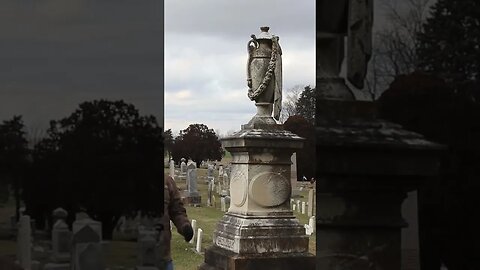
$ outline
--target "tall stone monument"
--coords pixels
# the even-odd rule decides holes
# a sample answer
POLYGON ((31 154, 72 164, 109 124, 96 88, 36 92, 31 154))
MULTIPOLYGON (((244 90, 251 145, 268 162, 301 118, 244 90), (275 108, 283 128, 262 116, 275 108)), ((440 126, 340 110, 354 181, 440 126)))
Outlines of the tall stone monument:
POLYGON ((222 144, 232 155, 230 183, 231 201, 228 211, 218 223, 213 236, 214 244, 205 250, 205 261, 198 269, 223 270, 258 269, 269 270, 306 269, 311 270, 315 269, 315 256, 307 252, 309 240, 304 228, 295 217, 290 207, 291 188, 290 175, 292 153, 303 147, 303 138, 283 129, 275 120, 279 117, 281 100, 281 51, 278 37, 268 33, 269 27, 262 27, 260 35, 252 35, 248 45, 248 95, 257 107, 257 114, 241 130, 222 140, 222 144))
POLYGON ((344 50, 343 38, 348 35, 347 76, 348 82, 361 90, 366 73, 366 67, 371 53, 372 1, 366 0, 353 0, 330 1, 323 0, 317 3, 317 91, 319 91, 316 102, 316 145, 317 201, 316 216, 317 242, 316 246, 317 258, 317 269, 327 270, 340 269, 378 269, 401 270, 401 231, 407 224, 401 214, 401 206, 409 191, 414 191, 423 181, 434 179, 438 171, 442 146, 428 141, 419 134, 408 131, 393 123, 378 118, 375 103, 356 101, 344 79, 339 76, 344 50))

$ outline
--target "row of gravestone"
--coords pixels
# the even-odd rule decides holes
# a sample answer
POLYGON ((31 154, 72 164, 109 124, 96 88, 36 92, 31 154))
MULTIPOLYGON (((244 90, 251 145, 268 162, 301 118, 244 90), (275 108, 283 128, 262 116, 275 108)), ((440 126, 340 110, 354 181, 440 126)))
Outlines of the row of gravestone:
MULTIPOLYGON (((92 219, 85 213, 77 213, 71 232, 66 222, 68 214, 64 209, 59 208, 53 211, 53 219, 54 223, 51 236, 50 250, 46 250, 42 257, 35 253, 32 235, 31 218, 27 215, 21 216, 18 224, 17 243, 17 262, 23 269, 34 270, 106 270, 105 260, 106 242, 102 241, 102 223, 92 219)), ((135 269, 159 269, 155 267, 157 261, 152 262, 151 257, 156 254, 158 240, 154 235, 154 243, 152 247, 149 237, 158 233, 152 228, 148 229, 140 225, 138 236, 138 265, 135 269)))
MULTIPOLYGON (((183 202, 188 205, 197 206, 201 205, 201 197, 198 191, 197 167, 195 162, 191 161, 185 164, 185 159, 182 158, 180 166, 180 175, 179 179, 185 179, 187 188, 182 195, 183 202)), ((218 185, 222 186, 221 194, 218 192, 224 200, 228 200, 230 193, 230 167, 223 168, 223 165, 218 165, 218 171, 219 179, 223 180, 221 185, 219 180, 218 185)), ((208 191, 207 206, 212 206, 213 191, 215 184, 215 178, 214 176, 215 164, 207 164, 207 173, 206 182, 209 186, 208 191)), ((176 179, 174 160, 170 160, 170 176, 175 179, 176 179)))

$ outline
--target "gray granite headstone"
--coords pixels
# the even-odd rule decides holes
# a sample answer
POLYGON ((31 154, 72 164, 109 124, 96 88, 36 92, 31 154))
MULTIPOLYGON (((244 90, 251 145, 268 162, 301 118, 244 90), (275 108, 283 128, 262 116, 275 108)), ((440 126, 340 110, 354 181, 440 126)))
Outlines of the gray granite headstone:
POLYGON ((157 254, 156 241, 158 234, 155 230, 144 229, 139 231, 139 236, 137 244, 138 252, 138 266, 155 266, 157 259, 157 254))
POLYGON ((67 224, 62 220, 58 220, 54 225, 52 232, 52 245, 53 259, 57 262, 69 262, 70 258, 72 234, 69 229, 67 224))
POLYGON ((187 174, 188 190, 188 194, 191 195, 196 195, 198 194, 197 183, 197 172, 196 167, 194 163, 189 163, 187 166, 187 174))
POLYGON ((100 222, 88 218, 78 220, 73 223, 72 252, 73 270, 104 270, 105 264, 103 260, 103 256, 101 240, 102 240, 102 227, 100 222))

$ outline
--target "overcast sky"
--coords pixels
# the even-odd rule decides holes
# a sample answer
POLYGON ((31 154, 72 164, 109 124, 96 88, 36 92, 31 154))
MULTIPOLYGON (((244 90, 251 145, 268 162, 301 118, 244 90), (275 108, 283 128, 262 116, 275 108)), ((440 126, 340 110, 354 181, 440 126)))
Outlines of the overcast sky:
POLYGON ((154 114, 159 121, 163 121, 163 5, 159 0, 1 0, 0 5, 0 120, 8 119, 15 115, 23 115, 28 131, 33 132, 38 129, 45 129, 48 125, 49 120, 66 117, 75 110, 80 102, 101 98, 113 100, 122 99, 137 106, 142 114, 154 114))
MULTIPOLYGON (((246 81, 247 44, 251 34, 259 34, 259 26, 270 26, 270 32, 279 36, 283 54, 283 84, 284 92, 295 86, 315 85, 315 0, 292 1, 288 0, 244 0, 240 1, 220 0, 164 0, 164 14, 160 0, 0 0, 0 121, 10 118, 14 115, 23 115, 28 131, 47 128, 49 120, 63 118, 75 110, 80 102, 99 98, 122 99, 135 105, 142 114, 153 114, 175 133, 193 123, 202 123, 224 134, 236 130, 249 121, 256 111, 254 103, 248 99, 246 81)), ((379 2, 400 0, 377 0, 375 12, 375 26, 384 24, 379 2)))
POLYGON ((261 26, 270 26, 270 32, 279 36, 283 54, 283 84, 285 89, 298 85, 313 85, 315 80, 315 0, 294 1, 286 0, 251 0, 233 1, 217 0, 187 1, 165 0, 165 128, 177 131, 185 128, 191 123, 202 123, 222 133, 240 129, 242 124, 246 124, 256 112, 255 104, 247 97, 246 75, 247 45, 251 34, 258 34, 261 26))

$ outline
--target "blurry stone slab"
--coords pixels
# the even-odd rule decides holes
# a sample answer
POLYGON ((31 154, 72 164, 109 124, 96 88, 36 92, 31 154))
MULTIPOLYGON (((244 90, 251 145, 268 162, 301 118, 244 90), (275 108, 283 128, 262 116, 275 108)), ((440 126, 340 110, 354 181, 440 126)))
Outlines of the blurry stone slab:
POLYGON ((31 269, 32 257, 32 249, 31 226, 31 221, 29 215, 24 215, 20 217, 19 224, 19 228, 17 238, 17 259, 21 267, 25 269, 31 269))
POLYGON ((30 219, 30 225, 32 236, 35 235, 36 231, 36 220, 34 219, 30 219))
POLYGON ((402 229, 401 236, 401 247, 402 265, 401 270, 419 270, 420 268, 419 238, 418 219, 418 206, 417 204, 418 200, 417 191, 413 191, 408 193, 406 198, 402 205, 402 215, 408 224, 408 227, 402 229))
POLYGON ((208 194, 207 202, 207 206, 211 207, 212 205, 212 200, 214 185, 213 181, 209 181, 207 194, 208 194))
POLYGON ((83 212, 80 212, 76 213, 75 218, 76 222, 77 221, 85 219, 90 219, 90 217, 87 213, 82 211, 83 212))
POLYGON ((310 189, 308 195, 308 216, 311 217, 314 215, 314 210, 315 198, 315 194, 313 189, 310 189))
POLYGON ((294 152, 291 157, 291 172, 290 177, 292 192, 292 197, 300 196, 299 195, 300 193, 297 187, 297 163, 296 152, 294 152))
POLYGON ((226 212, 227 210, 226 206, 225 197, 221 197, 221 210, 222 212, 226 212))
POLYGON ((42 265, 39 261, 33 260, 31 263, 31 270, 42 270, 42 265))
POLYGON ((315 232, 316 224, 315 216, 313 216, 309 218, 309 225, 312 230, 312 234, 313 233, 315 232))
POLYGON ((219 170, 218 168, 219 172, 218 176, 219 174, 219 178, 222 177, 223 177, 224 173, 224 169, 223 165, 219 165, 219 170))
POLYGON ((133 269, 138 270, 162 270, 164 269, 160 269, 154 266, 137 266, 133 269))
POLYGON ((154 218, 147 216, 141 216, 140 218, 139 225, 143 226, 143 227, 148 229, 149 228, 154 228, 155 224, 155 222, 154 218))
POLYGON ((207 170, 207 179, 211 177, 214 177, 214 166, 210 164, 209 163, 207 170))
POLYGON ((170 160, 169 165, 169 174, 174 180, 175 178, 175 164, 173 160, 170 160))
POLYGON ((137 243, 138 255, 138 266, 155 266, 157 259, 157 251, 156 244, 157 240, 158 232, 154 230, 143 230, 139 232, 139 238, 137 243))
POLYGON ((52 252, 45 247, 44 246, 36 245, 32 247, 32 262, 36 260, 37 261, 46 261, 51 257, 52 253, 52 252))
POLYGON ((55 224, 52 231, 52 259, 56 262, 65 262, 70 261, 71 255, 71 246, 72 234, 69 229, 67 224, 63 220, 59 219, 55 224))
POLYGON ((185 176, 187 172, 187 165, 184 158, 182 158, 181 161, 180 167, 180 171, 181 175, 185 176))
POLYGON ((225 196, 230 195, 230 184, 229 175, 226 173, 224 173, 223 178, 223 183, 224 189, 226 193, 225 196))
POLYGON ((70 263, 47 263, 46 265, 45 263, 43 270, 71 270, 71 266, 70 263))
POLYGON ((17 228, 17 222, 16 215, 12 215, 11 217, 10 215, 10 226, 11 228, 16 230, 17 228))
POLYGON ((102 237, 102 227, 100 222, 88 218, 78 220, 73 223, 72 250, 72 262, 74 270, 102 270, 105 268, 105 264, 103 260, 102 243, 101 245, 102 237))
POLYGON ((75 245, 73 257, 74 270, 105 270, 105 265, 104 258, 102 250, 102 246, 101 243, 95 243, 78 243, 75 245))
POLYGON ((60 207, 52 211, 53 223, 54 225, 59 219, 66 221, 66 220, 68 216, 68 212, 64 209, 60 207))
POLYGON ((72 226, 73 238, 72 240, 73 244, 82 243, 101 242, 102 238, 102 226, 101 222, 96 221, 88 218, 89 219, 83 219, 75 221, 72 226))

